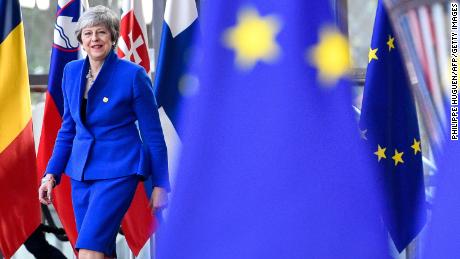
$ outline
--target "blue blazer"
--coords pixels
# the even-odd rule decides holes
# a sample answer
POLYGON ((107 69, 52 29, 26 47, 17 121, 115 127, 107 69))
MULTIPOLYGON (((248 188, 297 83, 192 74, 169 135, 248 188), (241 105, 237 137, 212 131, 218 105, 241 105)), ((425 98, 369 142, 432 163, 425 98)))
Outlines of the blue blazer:
POLYGON ((82 122, 81 111, 82 100, 86 85, 86 76, 89 66, 88 58, 71 62, 65 65, 62 86, 64 105, 63 121, 57 136, 53 153, 47 167, 46 172, 55 176, 58 184, 63 171, 74 180, 88 180, 107 179, 131 175, 138 175, 144 178, 152 176, 153 185, 169 189, 169 181, 167 161, 167 152, 151 81, 142 67, 128 61, 119 59, 115 53, 111 51, 108 55, 97 77, 88 93, 86 112, 86 123, 82 122))

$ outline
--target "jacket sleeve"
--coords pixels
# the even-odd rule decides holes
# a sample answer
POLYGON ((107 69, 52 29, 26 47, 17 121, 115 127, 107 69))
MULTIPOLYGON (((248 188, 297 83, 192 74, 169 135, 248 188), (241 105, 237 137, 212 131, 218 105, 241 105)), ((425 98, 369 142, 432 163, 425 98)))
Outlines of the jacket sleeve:
POLYGON ((170 186, 168 168, 167 150, 161 125, 157 106, 153 91, 153 87, 150 79, 147 75, 144 69, 139 69, 136 74, 133 84, 133 88, 134 102, 133 100, 134 111, 136 115, 143 144, 146 145, 149 152, 151 164, 153 185, 155 187, 161 187, 166 188, 169 192, 170 186))
POLYGON ((65 88, 66 80, 66 66, 63 75, 62 85, 62 89, 64 104, 64 110, 63 114, 61 127, 57 135, 52 155, 48 163, 45 174, 50 174, 54 175, 56 180, 56 184, 60 184, 61 176, 64 171, 71 153, 73 141, 75 136, 75 123, 70 113, 69 103, 65 88))

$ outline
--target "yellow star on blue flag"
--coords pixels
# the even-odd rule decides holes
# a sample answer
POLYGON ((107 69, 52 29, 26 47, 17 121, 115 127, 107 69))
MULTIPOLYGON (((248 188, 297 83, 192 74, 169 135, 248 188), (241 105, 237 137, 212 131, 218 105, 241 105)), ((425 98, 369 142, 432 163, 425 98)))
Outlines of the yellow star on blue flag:
POLYGON ((343 76, 350 68, 350 59, 348 42, 342 34, 336 30, 329 28, 323 28, 320 32, 320 42, 309 50, 308 55, 309 62, 316 66, 318 70, 320 79, 323 82, 330 85, 343 76))
POLYGON ((279 56, 279 47, 276 41, 276 37, 281 27, 279 19, 274 16, 261 17, 255 9, 241 9, 238 14, 238 24, 226 30, 224 37, 225 45, 235 51, 236 55, 236 62, 238 66, 244 69, 250 69, 259 61, 272 62, 279 56))

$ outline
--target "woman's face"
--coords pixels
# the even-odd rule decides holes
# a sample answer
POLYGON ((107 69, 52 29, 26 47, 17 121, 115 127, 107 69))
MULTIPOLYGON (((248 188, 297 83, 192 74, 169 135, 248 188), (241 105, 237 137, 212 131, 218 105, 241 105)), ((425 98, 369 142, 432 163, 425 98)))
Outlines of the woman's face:
POLYGON ((81 35, 83 48, 87 53, 89 58, 94 61, 103 61, 108 54, 111 50, 113 42, 111 39, 111 34, 109 30, 103 25, 99 25, 97 26, 89 27, 82 29, 82 33, 81 35))

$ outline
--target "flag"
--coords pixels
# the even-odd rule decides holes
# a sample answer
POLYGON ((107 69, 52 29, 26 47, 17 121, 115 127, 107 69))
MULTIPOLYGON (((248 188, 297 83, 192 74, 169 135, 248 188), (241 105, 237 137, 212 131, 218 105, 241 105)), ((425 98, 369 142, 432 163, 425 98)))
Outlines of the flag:
POLYGON ((383 219, 397 249, 400 253, 415 238, 425 225, 426 219, 426 210, 421 145, 415 104, 411 94, 409 81, 404 68, 400 50, 382 1, 379 0, 371 45, 368 56, 369 60, 367 70, 360 124, 362 138, 368 142, 370 148, 369 153, 373 158, 374 162, 379 168, 379 179, 384 196, 383 219))
POLYGON ((460 258, 460 251, 458 245, 460 242, 460 221, 457 219, 460 212, 460 196, 455 195, 460 185, 460 164, 458 159, 460 152, 460 142, 449 140, 445 142, 444 149, 438 157, 438 173, 436 176, 436 191, 432 211, 432 220, 429 228, 427 229, 424 246, 424 258, 460 258))
POLYGON ((0 244, 1 253, 9 259, 34 231, 39 225, 41 221, 40 208, 38 200, 38 187, 36 173, 35 152, 32 125, 31 103, 24 35, 24 31, 19 1, 15 0, 0 0, 0 123, 0 244))
POLYGON ((187 99, 182 116, 184 141, 175 192, 169 210, 168 219, 160 230, 159 251, 161 258, 382 258, 387 254, 386 234, 382 231, 379 215, 379 201, 375 188, 375 178, 369 173, 373 168, 359 139, 358 126, 352 112, 350 86, 341 76, 348 70, 349 57, 347 40, 334 28, 329 1, 215 0, 203 4, 203 18, 200 22, 203 36, 200 48, 204 50, 201 64, 195 68, 199 83, 198 92, 187 99))
POLYGON ((158 106, 162 108, 176 130, 178 132, 178 121, 182 96, 186 90, 186 85, 190 83, 190 78, 186 74, 192 55, 194 49, 193 47, 198 29, 198 12, 195 0, 167 0, 166 3, 163 27, 154 84, 155 94, 158 106))
MULTIPOLYGON (((61 85, 64 67, 68 62, 78 59, 79 44, 75 35, 75 28, 80 15, 80 0, 68 1, 57 1, 56 22, 54 28, 54 36, 52 48, 48 81, 48 88, 46 94, 45 107, 41 133, 37 159, 38 173, 39 178, 43 177, 49 160, 53 151, 56 137, 62 123, 63 107, 63 97, 61 85)), ((53 204, 71 244, 74 248, 77 237, 76 225, 72 205, 70 182, 70 178, 64 174, 59 185, 54 189, 53 204)))
POLYGON ((142 1, 127 0, 122 1, 122 15, 120 23, 120 37, 118 43, 118 56, 127 60, 129 60, 144 67, 147 73, 150 74, 150 62, 148 50, 148 39, 146 31, 146 27, 142 12, 142 1))
MULTIPOLYGON (((142 12, 142 1, 128 0, 122 1, 122 15, 120 23, 120 37, 118 41, 118 56, 131 61, 139 65, 143 66, 147 73, 150 73, 150 60, 148 50, 148 39, 146 31, 146 27, 142 12)), ((129 208, 122 221, 122 226, 128 245, 133 253, 137 256, 156 228, 156 223, 149 207, 149 200, 151 193, 151 188, 152 184, 150 178, 144 183, 139 183, 133 200, 129 208)))

